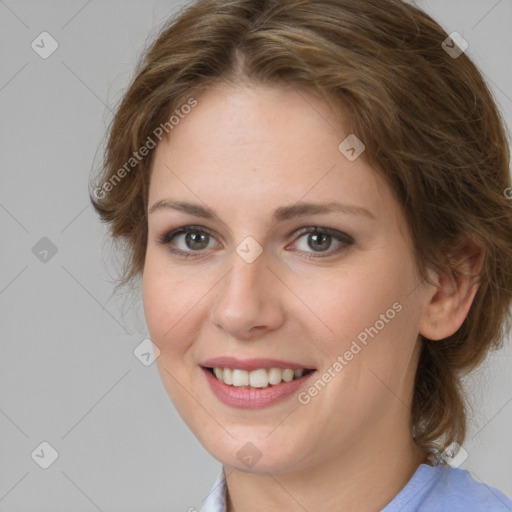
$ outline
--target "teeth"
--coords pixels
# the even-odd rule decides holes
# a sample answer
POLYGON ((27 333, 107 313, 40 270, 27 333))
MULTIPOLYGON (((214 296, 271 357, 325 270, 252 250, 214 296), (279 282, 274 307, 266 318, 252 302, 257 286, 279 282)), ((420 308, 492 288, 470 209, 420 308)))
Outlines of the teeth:
POLYGON ((232 369, 227 368, 223 370, 219 368, 220 372, 222 372, 221 377, 219 377, 218 376, 219 380, 223 380, 225 384, 232 385, 233 385, 232 375, 233 371, 232 369))
POLYGON ((282 370, 277 368, 271 368, 269 372, 268 373, 268 382, 272 385, 276 385, 280 383, 282 379, 282 370))
POLYGON ((244 386, 248 386, 249 384, 249 374, 246 370, 233 369, 232 378, 232 382, 233 386, 239 387, 244 386))
POLYGON ((257 369, 259 370, 252 371, 248 373, 248 377, 250 386, 258 388, 264 388, 268 387, 268 375, 266 369, 257 369))
POLYGON ((227 368, 213 368, 214 374, 218 379, 226 384, 236 387, 250 387, 263 389, 271 385, 279 385, 282 381, 289 382, 303 376, 306 371, 303 369, 288 369, 272 368, 267 371, 266 369, 259 369, 251 371, 227 368))
POLYGON ((293 380, 294 376, 294 370, 290 369, 285 369, 282 374, 282 378, 285 382, 289 382, 293 380))

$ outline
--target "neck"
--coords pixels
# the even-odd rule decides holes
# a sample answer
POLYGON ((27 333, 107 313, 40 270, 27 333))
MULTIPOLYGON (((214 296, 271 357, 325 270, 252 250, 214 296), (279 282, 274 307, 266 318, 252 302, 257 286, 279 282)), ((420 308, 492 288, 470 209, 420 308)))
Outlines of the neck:
POLYGON ((379 511, 387 505, 406 484, 420 465, 426 463, 427 453, 413 442, 412 437, 391 437, 383 439, 379 448, 363 443, 353 446, 350 450, 329 459, 293 472, 274 474, 258 474, 241 472, 231 467, 224 467, 227 478, 227 512, 258 512, 263 509, 303 512, 307 510, 332 510, 338 512, 360 512, 379 511))

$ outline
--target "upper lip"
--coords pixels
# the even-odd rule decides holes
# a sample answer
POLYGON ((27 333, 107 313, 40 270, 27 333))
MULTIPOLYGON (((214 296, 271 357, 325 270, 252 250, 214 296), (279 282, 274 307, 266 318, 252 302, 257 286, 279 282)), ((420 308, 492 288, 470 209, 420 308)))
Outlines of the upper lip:
POLYGON ((268 369, 272 368, 291 369, 309 369, 314 370, 315 368, 306 364, 296 363, 288 361, 266 358, 239 359, 228 356, 223 356, 209 359, 200 364, 201 366, 209 368, 229 368, 250 371, 263 368, 268 369))

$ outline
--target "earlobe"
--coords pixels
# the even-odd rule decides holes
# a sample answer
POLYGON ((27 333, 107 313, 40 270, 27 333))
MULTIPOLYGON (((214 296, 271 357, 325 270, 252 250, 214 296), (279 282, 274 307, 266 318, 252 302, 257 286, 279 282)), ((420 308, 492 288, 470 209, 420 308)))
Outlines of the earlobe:
POLYGON ((457 259, 451 259, 456 268, 449 274, 436 275, 436 286, 430 288, 426 295, 426 303, 424 313, 419 326, 419 334, 430 340, 440 340, 452 335, 459 329, 468 314, 479 286, 478 277, 484 262, 485 254, 485 245, 481 240, 472 235, 467 238, 462 250, 460 250, 457 259))

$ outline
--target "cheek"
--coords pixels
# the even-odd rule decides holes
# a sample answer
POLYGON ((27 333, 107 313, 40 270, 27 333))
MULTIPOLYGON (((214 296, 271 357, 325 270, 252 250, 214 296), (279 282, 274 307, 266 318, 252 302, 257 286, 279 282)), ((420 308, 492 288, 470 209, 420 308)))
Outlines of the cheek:
POLYGON ((396 302, 401 298, 403 285, 397 276, 390 273, 385 264, 373 261, 371 265, 363 263, 356 265, 344 266, 330 272, 317 273, 309 278, 302 276, 297 276, 291 284, 290 288, 294 290, 300 290, 297 294, 305 306, 308 313, 307 318, 314 320, 315 330, 322 329, 328 338, 332 337, 335 343, 351 338, 379 319, 381 313, 385 313, 396 302))
POLYGON ((415 284, 413 269, 402 253, 389 253, 381 258, 376 254, 367 254, 365 258, 358 257, 356 264, 344 267, 335 272, 324 273, 325 277, 306 279, 298 276, 293 289, 302 290, 300 296, 314 315, 307 314, 310 330, 320 338, 331 363, 334 363, 339 355, 347 354, 348 366, 371 366, 388 374, 394 368, 406 365, 415 341, 414 324, 417 314, 413 301, 414 295, 410 293, 415 284), (402 262, 397 266, 396 261, 402 262))
POLYGON ((200 300, 200 291, 204 294, 204 290, 197 290, 197 280, 185 280, 177 277, 175 272, 158 265, 150 258, 146 263, 143 279, 143 297, 145 318, 153 342, 158 346, 162 353, 170 351, 175 352, 183 349, 181 341, 182 337, 179 333, 186 329, 190 335, 191 323, 196 310, 193 306, 200 300))

